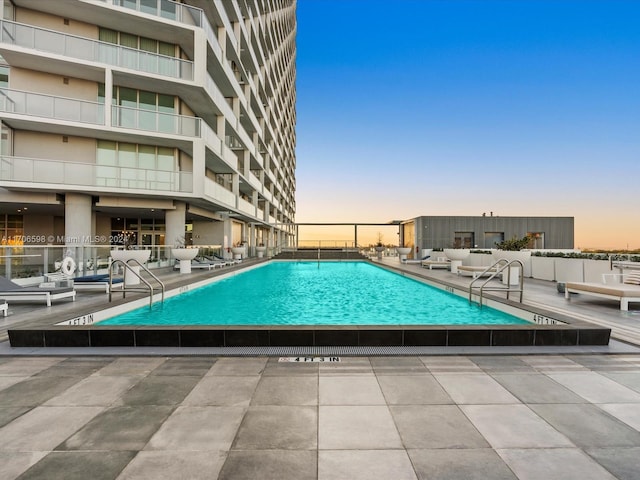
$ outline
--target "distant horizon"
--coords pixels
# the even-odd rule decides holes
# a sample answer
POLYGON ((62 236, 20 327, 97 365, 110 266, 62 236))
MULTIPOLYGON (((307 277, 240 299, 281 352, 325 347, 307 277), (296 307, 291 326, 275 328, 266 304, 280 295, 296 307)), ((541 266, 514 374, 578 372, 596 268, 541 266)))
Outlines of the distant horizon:
POLYGON ((637 180, 640 165, 640 2, 627 0, 399 0, 297 0, 297 108, 296 222, 370 222, 410 219, 421 216, 478 216, 493 211, 495 216, 546 216, 575 218, 575 249, 640 249, 640 214, 637 180))

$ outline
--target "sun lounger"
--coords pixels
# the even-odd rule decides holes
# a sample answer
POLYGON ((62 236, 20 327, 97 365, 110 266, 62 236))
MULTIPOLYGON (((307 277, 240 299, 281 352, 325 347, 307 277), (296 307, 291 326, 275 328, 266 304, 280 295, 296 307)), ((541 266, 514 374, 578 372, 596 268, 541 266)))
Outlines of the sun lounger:
POLYGON ((601 298, 612 299, 620 302, 620 310, 624 311, 628 311, 630 302, 640 302, 640 272, 630 272, 621 274, 603 274, 603 283, 575 282, 566 282, 565 287, 565 298, 570 300, 570 293, 577 293, 601 298), (623 281, 620 283, 606 283, 608 277, 614 278, 618 278, 623 281))
POLYGON ((472 276, 474 279, 480 276, 489 276, 496 272, 496 268, 491 268, 484 266, 470 266, 462 265, 457 267, 457 274, 460 276, 472 276))
POLYGON ((402 262, 404 264, 419 264, 427 260, 432 256, 428 255, 420 259, 403 259, 402 262))
MULTIPOLYGON (((109 293, 109 274, 99 274, 97 275, 90 275, 73 278, 74 284, 74 288, 77 290, 105 290, 105 293, 109 293)), ((119 288, 123 286, 123 278, 112 278, 112 288, 119 288)))
POLYGON ((443 268, 448 269, 451 263, 450 260, 445 257, 439 257, 434 260, 427 260, 421 261, 422 267, 431 269, 438 268, 443 268))
POLYGON ((70 298, 75 301, 76 292, 73 287, 55 287, 43 285, 44 286, 25 287, 17 284, 0 275, 0 298, 13 301, 45 301, 47 306, 51 306, 51 301, 66 298, 70 298))

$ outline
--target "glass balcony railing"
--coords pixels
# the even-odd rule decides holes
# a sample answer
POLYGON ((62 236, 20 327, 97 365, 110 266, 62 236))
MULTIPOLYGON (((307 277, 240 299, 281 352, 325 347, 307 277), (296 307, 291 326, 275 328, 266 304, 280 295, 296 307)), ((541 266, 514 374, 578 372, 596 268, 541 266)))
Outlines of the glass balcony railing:
POLYGON ((10 156, 0 156, 0 181, 4 181, 61 185, 90 186, 98 189, 102 187, 107 189, 116 188, 173 192, 193 192, 193 172, 175 171, 166 171, 91 164, 54 160, 29 158, 10 156))
POLYGON ((153 53, 109 43, 61 33, 55 31, 4 20, 0 24, 0 43, 8 44, 87 61, 97 62, 119 67, 186 80, 193 80, 193 62, 173 57, 153 53))
POLYGON ((22 91, 0 88, 0 111, 55 119, 85 123, 104 125, 104 105, 99 103, 22 91))
POLYGON ((142 13, 156 16, 195 26, 202 27, 204 15, 201 9, 169 0, 99 0, 105 3, 135 10, 142 13))
POLYGON ((118 106, 112 106, 112 126, 142 130, 168 134, 179 135, 194 137, 200 137, 201 133, 201 119, 197 117, 179 115, 159 112, 155 111, 118 106))

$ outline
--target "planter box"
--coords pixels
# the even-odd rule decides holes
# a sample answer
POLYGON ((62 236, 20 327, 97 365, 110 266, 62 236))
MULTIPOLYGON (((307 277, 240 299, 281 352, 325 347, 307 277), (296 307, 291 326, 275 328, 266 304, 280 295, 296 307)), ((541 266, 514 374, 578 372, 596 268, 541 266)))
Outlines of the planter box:
POLYGON ((531 275, 533 278, 550 281, 556 281, 555 272, 555 262, 556 258, 552 257, 543 257, 531 256, 531 264, 532 270, 531 275))
POLYGON ((514 251, 494 250, 492 254, 494 262, 496 262, 500 259, 505 259, 509 261, 517 260, 521 261, 524 267, 523 273, 524 277, 531 277, 531 251, 514 251))
POLYGON ((584 282, 593 282, 602 283, 602 274, 618 273, 617 268, 616 271, 612 271, 610 267, 610 262, 605 260, 599 260, 583 259, 584 277, 584 282))
POLYGON ((584 282, 584 263, 583 259, 567 258, 555 258, 555 271, 556 281, 564 283, 569 282, 584 282))
POLYGON ((472 266, 476 266, 489 267, 494 263, 493 256, 490 254, 471 253, 467 259, 467 260, 463 262, 465 265, 472 266))

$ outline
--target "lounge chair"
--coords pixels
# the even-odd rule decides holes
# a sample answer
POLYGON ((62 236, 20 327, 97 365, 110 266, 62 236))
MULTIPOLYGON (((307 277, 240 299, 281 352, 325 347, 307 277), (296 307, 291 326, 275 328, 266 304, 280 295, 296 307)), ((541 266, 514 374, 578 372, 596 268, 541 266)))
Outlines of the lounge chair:
POLYGON ((470 266, 462 265, 457 267, 457 274, 460 276, 470 276, 475 279, 481 276, 490 276, 498 270, 495 268, 490 268, 486 266, 470 266))
MULTIPOLYGON (((95 275, 89 275, 73 278, 74 284, 74 288, 77 290, 105 290, 105 293, 109 293, 109 274, 97 274, 95 275)), ((112 288, 119 288, 123 286, 123 278, 112 278, 112 288)))
MULTIPOLYGON (((210 270, 215 268, 216 267, 220 266, 224 266, 218 263, 217 263, 202 261, 196 259, 192 259, 194 260, 191 260, 191 268, 194 269, 203 269, 210 270)), ((180 263, 178 262, 174 265, 174 269, 180 269, 180 263)))
POLYGON ((4 277, 0 276, 0 297, 6 300, 19 301, 45 301, 47 306, 51 306, 51 301, 66 298, 71 298, 75 301, 76 292, 73 287, 60 287, 48 286, 46 283, 41 286, 36 286, 24 287, 13 282, 4 277))
POLYGON ((421 261, 422 267, 431 269, 438 268, 443 268, 448 269, 451 263, 449 259, 445 257, 439 257, 435 260, 427 260, 421 261))
POLYGON ((628 311, 630 302, 640 302, 640 271, 618 274, 603 274, 603 283, 577 282, 566 282, 565 287, 565 299, 571 299, 570 294, 575 293, 615 300, 620 302, 620 310, 624 311, 628 311), (607 283, 608 277, 614 278, 618 278, 622 281, 618 283, 607 283))
POLYGON ((420 259, 403 259, 402 262, 404 264, 417 264, 427 260, 432 257, 430 255, 426 255, 426 256, 420 259))

